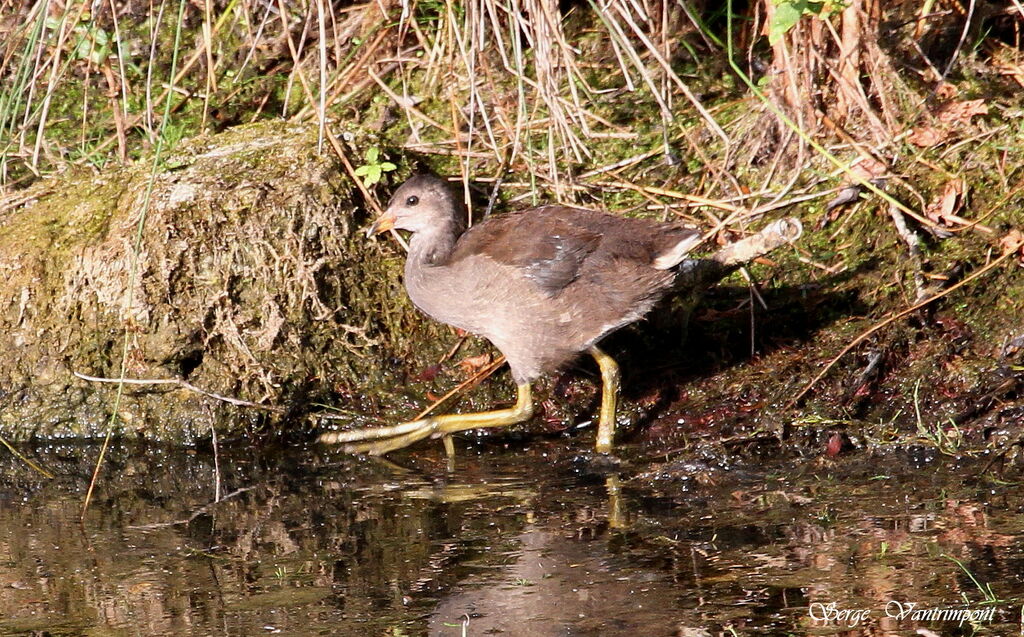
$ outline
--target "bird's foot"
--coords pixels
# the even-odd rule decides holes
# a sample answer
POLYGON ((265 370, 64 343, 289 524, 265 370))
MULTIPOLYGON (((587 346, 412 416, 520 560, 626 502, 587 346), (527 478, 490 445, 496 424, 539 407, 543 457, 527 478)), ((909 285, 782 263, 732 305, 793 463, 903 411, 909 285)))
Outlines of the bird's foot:
POLYGON ((348 453, 374 455, 380 455, 403 448, 438 433, 438 424, 435 418, 427 418, 388 427, 366 428, 342 432, 333 432, 322 434, 317 441, 324 444, 343 444, 342 450, 348 453))
POLYGON ((477 428, 502 427, 527 420, 533 413, 531 390, 529 383, 522 383, 517 386, 517 400, 514 407, 492 411, 461 414, 447 414, 433 416, 389 427, 367 428, 350 431, 324 433, 317 440, 325 444, 344 444, 343 450, 349 453, 380 455, 402 448, 429 437, 444 437, 446 453, 450 456, 455 452, 450 440, 451 434, 477 428))

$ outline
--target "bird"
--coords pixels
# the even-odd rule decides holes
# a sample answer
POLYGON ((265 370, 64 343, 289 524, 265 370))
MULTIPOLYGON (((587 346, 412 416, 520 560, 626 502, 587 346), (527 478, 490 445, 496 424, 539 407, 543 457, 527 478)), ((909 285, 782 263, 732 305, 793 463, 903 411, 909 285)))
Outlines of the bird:
POLYGON ((700 232, 681 223, 618 216, 607 212, 554 204, 490 216, 466 229, 465 206, 445 180, 430 173, 412 176, 396 190, 383 214, 368 229, 367 236, 394 229, 410 232, 403 284, 414 306, 433 319, 488 339, 505 357, 518 392, 513 407, 483 412, 435 415, 399 425, 324 433, 318 441, 330 444, 344 443, 347 452, 381 455, 430 437, 443 437, 451 454, 450 434, 471 429, 506 426, 526 421, 533 415, 532 382, 561 369, 586 351, 597 362, 602 378, 602 395, 595 449, 600 455, 612 452, 620 374, 616 361, 598 346, 607 335, 644 317, 673 287, 679 265, 701 240, 700 232))

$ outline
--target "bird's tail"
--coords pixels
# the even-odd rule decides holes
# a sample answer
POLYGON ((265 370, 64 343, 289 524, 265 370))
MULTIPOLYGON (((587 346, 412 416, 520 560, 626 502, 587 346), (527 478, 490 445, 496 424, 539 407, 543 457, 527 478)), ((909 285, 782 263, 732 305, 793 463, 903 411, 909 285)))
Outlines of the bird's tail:
POLYGON ((662 252, 653 260, 652 265, 655 268, 661 270, 668 270, 682 262, 692 248, 699 244, 702 238, 700 232, 692 231, 692 234, 688 234, 678 242, 662 252))

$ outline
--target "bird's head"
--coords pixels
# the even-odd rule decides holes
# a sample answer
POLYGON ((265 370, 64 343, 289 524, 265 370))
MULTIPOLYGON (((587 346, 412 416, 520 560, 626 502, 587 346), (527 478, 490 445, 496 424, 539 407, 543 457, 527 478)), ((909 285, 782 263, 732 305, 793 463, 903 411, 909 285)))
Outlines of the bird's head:
POLYGON ((398 188, 385 211, 366 232, 370 236, 394 228, 417 232, 431 228, 454 223, 460 224, 457 201, 447 182, 433 175, 417 175, 408 180, 398 188))

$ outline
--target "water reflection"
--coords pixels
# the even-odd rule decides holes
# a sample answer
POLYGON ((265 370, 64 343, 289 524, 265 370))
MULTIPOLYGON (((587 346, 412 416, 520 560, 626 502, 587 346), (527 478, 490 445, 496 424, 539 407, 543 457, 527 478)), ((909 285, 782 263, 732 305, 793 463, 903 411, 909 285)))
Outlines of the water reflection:
POLYGON ((61 477, 45 482, 9 456, 1 461, 8 480, 0 489, 0 634, 250 635, 255 634, 584 636, 589 635, 914 635, 919 628, 943 635, 971 634, 971 624, 886 615, 895 608, 994 608, 991 620, 975 626, 984 635, 1019 631, 1024 525, 1024 501, 1016 487, 963 477, 978 473, 932 462, 924 469, 889 458, 883 475, 850 465, 808 466, 806 476, 793 475, 793 461, 743 463, 698 482, 695 472, 635 459, 615 472, 575 458, 570 449, 545 442, 508 451, 462 453, 454 471, 446 471, 442 453, 403 456, 395 463, 329 454, 323 450, 250 452, 244 448, 220 455, 222 501, 213 503, 216 479, 212 455, 148 447, 118 448, 107 466, 101 489, 83 523, 78 518, 95 448, 66 445, 37 450, 38 461, 61 477))

